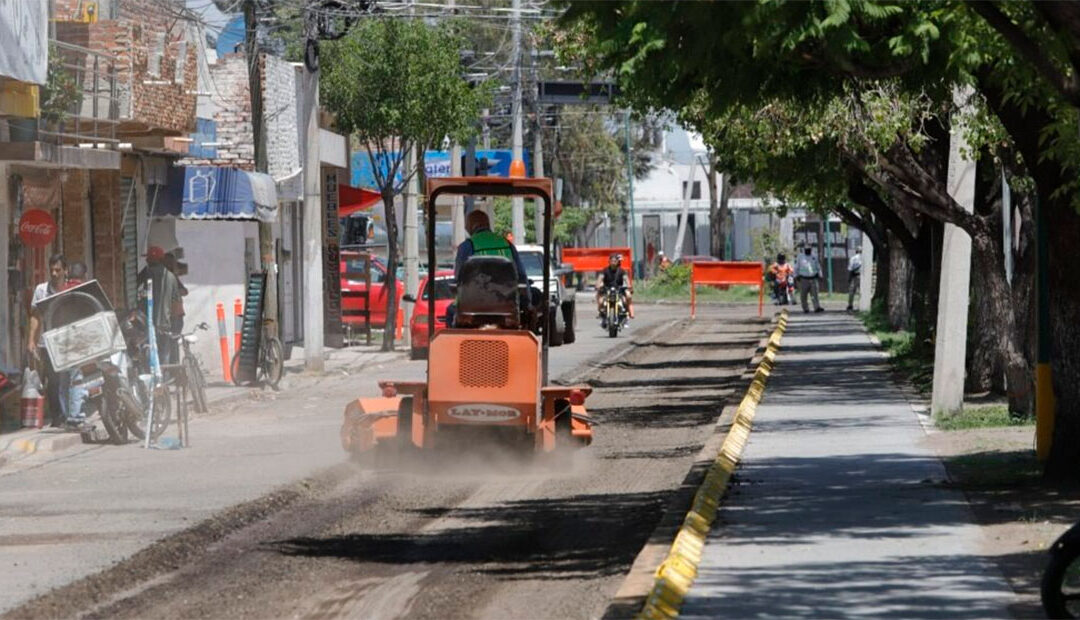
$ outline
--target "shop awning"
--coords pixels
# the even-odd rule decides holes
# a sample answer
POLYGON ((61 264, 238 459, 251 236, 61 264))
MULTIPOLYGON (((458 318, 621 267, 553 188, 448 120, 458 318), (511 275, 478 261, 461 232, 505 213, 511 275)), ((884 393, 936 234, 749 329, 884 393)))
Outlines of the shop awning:
POLYGON ((207 166, 189 166, 184 169, 184 180, 181 219, 238 220, 257 220, 267 222, 275 221, 277 216, 277 193, 274 179, 266 174, 243 171, 238 169, 207 166))
POLYGON ((344 184, 339 184, 339 217, 346 217, 356 212, 367 210, 381 201, 381 196, 378 192, 368 189, 355 187, 344 184))

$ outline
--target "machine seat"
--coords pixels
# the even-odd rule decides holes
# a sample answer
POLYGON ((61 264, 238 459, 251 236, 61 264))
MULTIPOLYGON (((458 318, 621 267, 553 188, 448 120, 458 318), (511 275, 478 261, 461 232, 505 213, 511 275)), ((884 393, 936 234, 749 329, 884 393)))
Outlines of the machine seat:
POLYGON ((520 319, 518 295, 518 276, 515 265, 510 259, 500 256, 475 255, 469 258, 463 265, 457 281, 457 297, 455 321, 455 327, 478 327, 491 326, 504 329, 519 329, 520 319))

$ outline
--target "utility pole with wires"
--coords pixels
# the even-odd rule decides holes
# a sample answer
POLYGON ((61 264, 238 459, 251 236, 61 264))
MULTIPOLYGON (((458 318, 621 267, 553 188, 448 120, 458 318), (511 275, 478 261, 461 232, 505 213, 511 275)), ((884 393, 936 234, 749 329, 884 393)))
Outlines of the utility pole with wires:
MULTIPOLYGON (((247 64, 251 119, 254 148, 254 162, 255 172, 266 174, 269 170, 262 89, 262 67, 258 43, 258 23, 257 0, 243 0, 243 12, 245 32, 244 49, 247 64)), ((273 234, 271 223, 259 220, 258 225, 261 263, 267 275, 263 317, 265 324, 273 336, 278 336, 278 314, 277 268, 273 234)))
MULTIPOLYGON (((522 74, 521 70, 522 58, 521 7, 521 0, 512 0, 512 40, 513 85, 512 114, 513 118, 512 157, 510 172, 511 177, 517 176, 522 177, 526 176, 523 158, 522 91, 522 74)), ((512 199, 512 234, 515 242, 523 243, 525 239, 524 199, 515 195, 512 199)))

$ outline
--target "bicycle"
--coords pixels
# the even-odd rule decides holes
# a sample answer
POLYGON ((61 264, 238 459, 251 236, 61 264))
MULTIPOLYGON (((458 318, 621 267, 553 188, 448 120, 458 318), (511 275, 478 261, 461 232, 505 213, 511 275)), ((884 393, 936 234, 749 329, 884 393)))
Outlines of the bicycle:
POLYGON ((171 339, 178 342, 182 353, 180 364, 183 370, 186 389, 191 392, 192 399, 196 413, 205 413, 209 411, 205 392, 206 382, 197 357, 191 350, 191 344, 197 342, 196 331, 206 331, 210 328, 205 321, 195 326, 195 329, 187 333, 175 334, 165 334, 171 339))
MULTIPOLYGON (((263 328, 264 332, 260 344, 256 369, 255 383, 260 383, 268 385, 276 390, 284 372, 284 350, 281 341, 270 332, 269 321, 265 321, 263 328)), ((239 376, 239 350, 232 358, 231 365, 232 379, 235 385, 240 387, 243 383, 239 376)))

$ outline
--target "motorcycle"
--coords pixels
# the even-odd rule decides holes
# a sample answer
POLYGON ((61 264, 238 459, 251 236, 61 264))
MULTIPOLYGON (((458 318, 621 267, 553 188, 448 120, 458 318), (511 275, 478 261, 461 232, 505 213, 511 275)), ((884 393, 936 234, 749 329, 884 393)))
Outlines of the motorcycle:
POLYGON ((620 289, 613 287, 608 287, 602 293, 604 297, 601 315, 601 328, 607 330, 609 336, 613 338, 617 336, 618 332, 626 325, 627 318, 627 312, 620 289))
POLYGON ((1057 539, 1050 548, 1049 553, 1050 558, 1044 571, 1041 586, 1041 600, 1047 618, 1080 618, 1080 523, 1076 523, 1057 539))
POLYGON ((796 304, 795 285, 795 279, 793 275, 788 275, 782 280, 773 280, 773 294, 776 305, 796 304))

